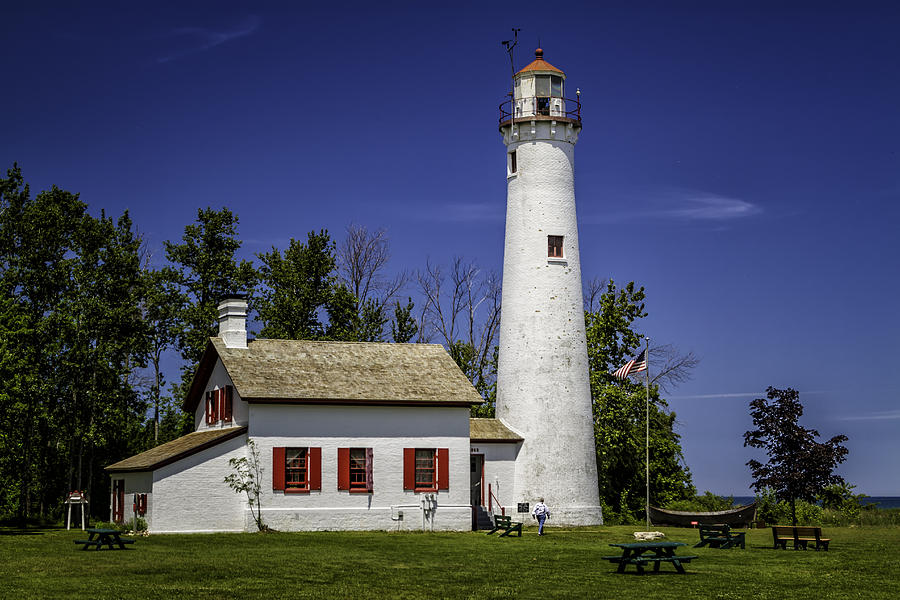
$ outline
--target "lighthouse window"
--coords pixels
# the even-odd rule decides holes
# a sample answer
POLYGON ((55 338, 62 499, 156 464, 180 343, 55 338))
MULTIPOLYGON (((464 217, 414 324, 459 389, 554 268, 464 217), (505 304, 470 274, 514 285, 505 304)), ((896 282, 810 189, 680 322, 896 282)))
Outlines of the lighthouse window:
POLYGON ((548 75, 544 76, 535 76, 535 87, 536 85, 535 94, 536 97, 549 97, 551 88, 550 83, 551 76, 548 75))
POLYGON ((548 257, 555 258, 563 258, 563 242, 564 236, 548 235, 548 257))
POLYGON ((510 174, 517 173, 517 154, 515 150, 509 153, 509 168, 510 174))
POLYGON ((551 97, 562 97, 562 78, 557 76, 550 76, 551 84, 551 97))

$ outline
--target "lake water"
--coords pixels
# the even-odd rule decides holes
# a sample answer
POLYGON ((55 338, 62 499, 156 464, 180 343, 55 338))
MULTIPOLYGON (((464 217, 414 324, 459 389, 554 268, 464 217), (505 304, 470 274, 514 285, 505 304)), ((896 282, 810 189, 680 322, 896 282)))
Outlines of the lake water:
MULTIPOLYGON (((900 508, 900 497, 894 496, 889 496, 885 497, 881 496, 873 496, 862 499, 863 505, 870 504, 877 504, 879 508, 883 509, 892 508, 900 508)), ((748 504, 754 501, 754 496, 734 496, 734 505, 738 506, 748 504)))

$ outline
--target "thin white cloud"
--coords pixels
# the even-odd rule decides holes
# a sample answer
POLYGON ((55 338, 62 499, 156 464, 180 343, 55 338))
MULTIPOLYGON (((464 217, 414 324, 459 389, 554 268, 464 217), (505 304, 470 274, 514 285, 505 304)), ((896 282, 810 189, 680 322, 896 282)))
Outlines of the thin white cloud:
POLYGON ((672 189, 651 189, 647 190, 630 190, 622 192, 604 192, 609 206, 623 206, 628 207, 625 211, 601 213, 593 217, 587 217, 586 222, 600 224, 652 220, 671 220, 714 223, 722 224, 762 213, 761 207, 748 201, 728 196, 701 191, 672 189))
POLYGON ((748 393, 721 393, 696 395, 678 396, 668 396, 667 399, 707 399, 730 398, 765 397, 765 392, 752 392, 748 393))
MULTIPOLYGON (((701 400, 708 399, 756 398, 766 398, 766 391, 761 391, 757 392, 721 393, 678 396, 667 396, 666 399, 676 399, 680 400, 695 399, 701 400)), ((826 390, 816 390, 804 391, 800 391, 801 398, 805 396, 825 394, 830 392, 826 390)))
POLYGON ((717 221, 730 220, 747 217, 759 212, 759 207, 740 199, 711 195, 684 198, 684 206, 658 212, 660 217, 670 216, 674 218, 689 220, 704 220, 717 221))
POLYGON ((241 24, 237 28, 226 31, 216 31, 211 29, 198 27, 183 27, 172 30, 167 37, 186 41, 187 47, 157 59, 157 63, 166 63, 190 55, 206 51, 233 40, 253 34, 260 27, 261 19, 257 16, 251 15, 241 24))
POLYGON ((450 205, 440 212, 440 219, 444 221, 459 222, 492 222, 501 221, 504 217, 504 206, 499 206, 495 203, 459 203, 450 205))
POLYGON ((838 417, 837 420, 845 421, 868 420, 900 420, 900 410, 891 410, 887 411, 874 412, 858 415, 850 415, 842 417, 838 417))

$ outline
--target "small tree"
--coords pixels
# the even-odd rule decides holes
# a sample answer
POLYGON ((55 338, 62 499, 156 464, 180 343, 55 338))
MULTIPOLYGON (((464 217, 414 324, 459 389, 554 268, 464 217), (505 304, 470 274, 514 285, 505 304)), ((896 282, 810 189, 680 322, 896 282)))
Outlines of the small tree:
POLYGON ((767 398, 754 399, 750 404, 753 422, 757 429, 744 433, 744 446, 765 449, 769 457, 767 464, 752 459, 746 463, 750 467, 754 482, 751 486, 758 493, 770 487, 779 499, 790 503, 792 523, 797 525, 796 499, 814 502, 827 486, 844 483, 844 479, 834 473, 836 466, 845 460, 848 450, 842 443, 849 439, 844 435, 838 435, 823 443, 817 441, 818 431, 804 428, 797 423, 804 412, 797 391, 790 388, 782 390, 769 386, 767 390, 767 398))
POLYGON ((412 314, 415 305, 409 296, 407 306, 402 306, 398 300, 395 304, 394 319, 391 323, 391 331, 392 337, 395 343, 409 343, 416 335, 419 329, 415 319, 412 314))
POLYGON ((229 460, 229 464, 235 472, 225 477, 224 481, 237 493, 245 493, 247 497, 250 508, 259 531, 265 531, 269 528, 262 522, 260 501, 261 479, 259 453, 254 440, 248 440, 249 457, 233 458, 229 460))

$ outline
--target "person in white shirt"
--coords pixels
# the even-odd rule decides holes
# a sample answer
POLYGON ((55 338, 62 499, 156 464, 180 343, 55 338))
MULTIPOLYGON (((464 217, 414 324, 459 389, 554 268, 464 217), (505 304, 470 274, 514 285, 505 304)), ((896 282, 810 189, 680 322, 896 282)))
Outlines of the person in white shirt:
POLYGON ((539 535, 543 535, 543 527, 546 519, 550 518, 550 512, 548 508, 544 503, 544 499, 542 496, 534 507, 532 513, 533 518, 537 519, 539 526, 539 535))

